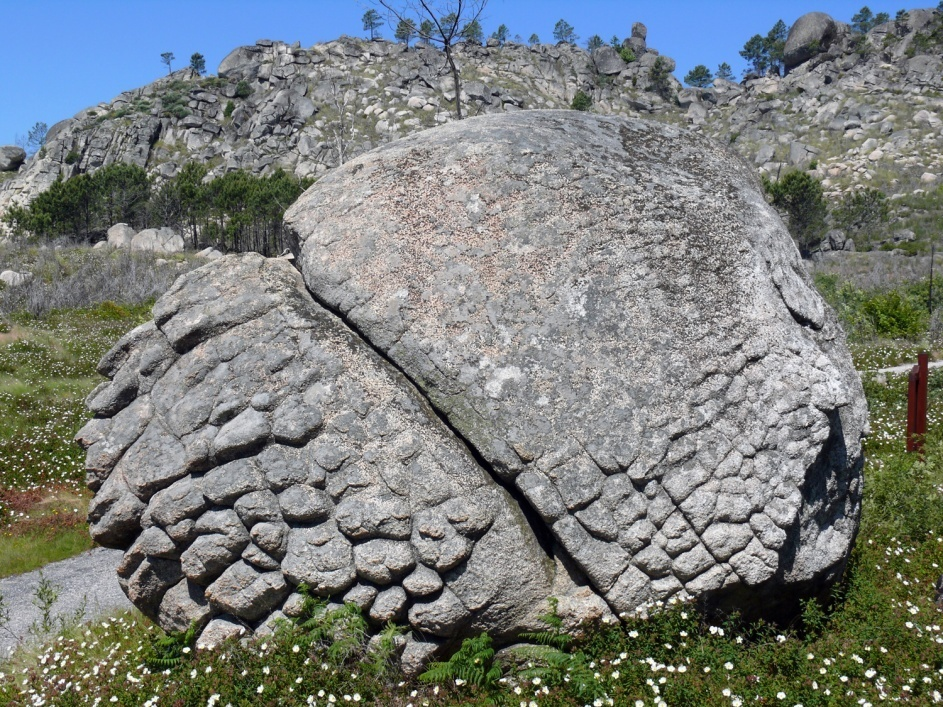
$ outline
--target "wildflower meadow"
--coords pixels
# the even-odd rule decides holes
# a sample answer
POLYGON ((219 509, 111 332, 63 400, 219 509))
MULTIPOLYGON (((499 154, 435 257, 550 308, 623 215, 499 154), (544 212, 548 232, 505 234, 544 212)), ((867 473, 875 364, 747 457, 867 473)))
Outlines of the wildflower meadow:
MULTIPOLYGON (((576 636, 565 635, 554 611, 545 617, 546 628, 509 647, 495 647, 487 635, 468 638, 449 659, 431 665, 419 677, 406 678, 397 665, 405 630, 392 624, 373 637, 358 610, 309 599, 300 618, 283 621, 266 635, 233 639, 212 649, 195 644, 193 632, 168 636, 137 612, 79 620, 50 621, 0 666, 0 705, 131 705, 147 707, 319 705, 509 705, 516 707, 579 705, 803 706, 943 703, 943 602, 938 585, 943 567, 943 368, 930 377, 930 433, 923 456, 904 452, 906 376, 865 373, 863 379, 871 411, 871 435, 866 441, 865 487, 860 532, 844 577, 821 602, 808 600, 793 621, 780 625, 746 621, 736 614, 713 617, 686 603, 653 606, 619 624, 588 625, 576 636)), ((122 333, 148 318, 148 303, 101 303, 42 315, 6 314, 0 343, 0 479, 0 574, 16 565, 7 550, 16 539, 36 549, 61 533, 86 534, 82 504, 87 502, 81 452, 71 439, 86 417, 82 400, 100 379, 94 369, 99 357, 122 333)), ((871 369, 911 360, 922 341, 853 340, 857 367, 871 369)), ((91 543, 62 549, 64 556, 83 550, 91 543)), ((0 599, 0 631, 4 630, 4 604, 0 599)))

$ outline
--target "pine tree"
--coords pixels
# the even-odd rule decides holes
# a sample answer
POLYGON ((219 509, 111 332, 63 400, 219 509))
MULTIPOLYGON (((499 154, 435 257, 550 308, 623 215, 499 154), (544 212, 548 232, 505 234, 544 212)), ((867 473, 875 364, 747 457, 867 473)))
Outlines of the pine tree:
POLYGON ((769 60, 767 46, 763 36, 756 34, 745 43, 743 48, 739 53, 751 66, 753 72, 761 75, 765 74, 769 66, 769 60))
POLYGON ((483 40, 483 31, 481 26, 477 19, 475 19, 464 25, 460 33, 460 35, 463 40, 476 45, 481 45, 483 40))
POLYGON ((574 29, 570 24, 563 19, 560 19, 556 24, 553 31, 554 39, 558 42, 564 42, 574 44, 578 41, 579 38, 574 29))
POLYGON ((540 39, 538 35, 535 33, 531 33, 533 34, 529 36, 528 43, 531 47, 540 43, 540 39))
POLYGON ((875 18, 873 13, 867 6, 863 6, 859 12, 852 16, 851 21, 851 26, 854 32, 866 33, 875 26, 875 18))
POLYGON ((370 39, 374 40, 380 37, 379 33, 377 31, 383 24, 380 14, 375 9, 369 9, 364 14, 362 18, 363 30, 370 32, 370 39))
POLYGON ((495 32, 490 37, 497 40, 500 46, 504 45, 508 39, 509 33, 509 29, 505 24, 501 24, 495 32))
POLYGON ((168 76, 172 71, 172 62, 175 58, 173 52, 165 52, 161 54, 161 62, 167 66, 168 70, 168 76))
POLYGON ((404 43, 408 46, 412 38, 416 36, 417 30, 415 21, 409 18, 403 18, 398 23, 394 35, 396 40, 404 43))
POLYGON ((202 76, 206 71, 206 64, 205 59, 202 54, 198 53, 191 54, 190 63, 190 69, 199 76, 202 76))
POLYGON ((706 88, 711 84, 712 80, 711 72, 706 65, 699 64, 686 74, 683 81, 690 86, 701 88, 706 88))
POLYGON ((733 74, 731 66, 727 62, 723 62, 718 65, 717 71, 715 73, 715 78, 717 78, 729 81, 733 81, 733 74))

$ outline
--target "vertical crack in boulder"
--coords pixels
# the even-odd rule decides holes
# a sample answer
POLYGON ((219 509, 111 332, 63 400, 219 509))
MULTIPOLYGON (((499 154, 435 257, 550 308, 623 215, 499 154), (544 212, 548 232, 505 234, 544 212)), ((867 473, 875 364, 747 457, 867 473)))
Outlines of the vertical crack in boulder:
MULTIPOLYGON (((285 215, 301 242, 300 268, 312 294, 356 329, 408 377, 498 476, 517 488, 601 595, 620 613, 674 597, 722 602, 739 585, 755 595, 757 609, 773 611, 803 574, 838 576, 855 538, 850 524, 835 535, 828 556, 801 553, 798 573, 785 573, 786 539, 805 523, 802 513, 808 473, 860 477, 861 437, 867 425, 866 405, 837 321, 808 281, 788 232, 761 194, 752 171, 718 144, 675 127, 561 111, 476 118, 398 141, 357 158, 320 180, 285 215), (844 458, 830 455, 829 415, 842 408, 844 458), (814 463, 822 452, 839 469, 814 463)), ((861 507, 849 485, 827 490, 855 519, 861 507)), ((802 544, 816 544, 815 534, 803 531, 802 544)))

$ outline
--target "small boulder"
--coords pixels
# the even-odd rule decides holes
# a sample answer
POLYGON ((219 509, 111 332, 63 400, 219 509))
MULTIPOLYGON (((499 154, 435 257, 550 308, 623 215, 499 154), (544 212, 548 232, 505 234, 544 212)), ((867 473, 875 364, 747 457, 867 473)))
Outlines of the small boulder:
POLYGON ((24 272, 22 273, 10 270, 7 270, 0 273, 0 280, 8 286, 11 287, 17 287, 26 283, 32 280, 32 274, 28 272, 24 272))
POLYGON ((26 159, 26 152, 21 148, 17 146, 0 146, 0 172, 17 171, 26 159))
POLYGON ((838 25, 832 17, 825 13, 819 12, 811 12, 799 17, 792 26, 788 35, 784 49, 784 63, 788 71, 827 49, 838 34, 838 25))
POLYGON ((107 230, 107 243, 110 247, 117 248, 130 248, 133 239, 135 235, 135 231, 130 225, 123 223, 117 223, 107 230))
POLYGON ((617 51, 609 45, 605 45, 600 47, 592 52, 592 58, 598 73, 605 75, 613 75, 618 74, 626 68, 626 64, 617 51))
POLYGON ((184 250, 184 242, 182 237, 169 228, 165 227, 158 229, 146 229, 133 236, 130 246, 132 250, 143 250, 166 253, 176 253, 184 250))

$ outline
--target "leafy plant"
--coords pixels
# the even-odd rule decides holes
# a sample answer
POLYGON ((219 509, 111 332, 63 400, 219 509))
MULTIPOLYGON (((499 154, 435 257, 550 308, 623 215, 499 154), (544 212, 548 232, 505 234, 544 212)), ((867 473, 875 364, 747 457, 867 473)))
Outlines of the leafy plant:
POLYGON ((185 632, 171 632, 154 638, 151 643, 149 653, 145 659, 146 664, 154 670, 172 670, 180 665, 183 661, 185 656, 190 653, 196 638, 197 625, 194 621, 185 632))
POLYGON ((671 73, 669 66, 663 57, 660 56, 656 58, 649 71, 649 85, 648 90, 652 91, 667 99, 670 94, 671 85, 669 80, 671 73))
POLYGON ((591 97, 580 89, 575 95, 571 103, 571 108, 580 111, 588 111, 593 102, 591 97))
POLYGON ((72 150, 65 156, 65 163, 70 165, 76 163, 81 159, 81 154, 74 150, 72 150))
POLYGON ((52 608, 58 600, 59 596, 59 590, 55 584, 45 576, 42 570, 40 570, 38 583, 34 592, 33 603, 40 611, 40 618, 31 628, 34 632, 48 633, 55 627, 55 623, 52 613, 52 608))
POLYGON ((477 636, 466 638, 459 649, 446 662, 433 662, 426 671, 419 676, 421 681, 443 684, 461 680, 470 685, 486 689, 494 689, 502 676, 502 670, 494 661, 494 651, 491 638, 486 632, 477 636))
POLYGON ((240 80, 237 85, 235 92, 235 96, 239 98, 246 98, 252 94, 252 89, 248 82, 244 80, 240 80))
POLYGON ((549 597, 550 611, 539 617, 548 627, 547 631, 522 633, 522 638, 535 644, 516 648, 514 652, 517 656, 528 661, 528 667, 518 672, 518 677, 532 681, 536 679, 550 687, 557 687, 568 683, 581 700, 592 700, 602 695, 605 690, 595 675, 596 671, 590 666, 591 660, 581 651, 573 653, 568 652, 574 638, 563 630, 563 622, 558 613, 558 598, 549 597))
POLYGON ((395 673, 399 666, 397 659, 398 649, 398 639, 409 631, 408 627, 401 626, 389 621, 370 643, 370 649, 365 663, 366 669, 378 679, 390 676, 395 673))
POLYGON ((622 46, 624 47, 619 48, 619 55, 626 63, 630 63, 635 62, 637 58, 633 51, 628 47, 622 46))
POLYGON ((828 210, 820 180, 805 172, 794 170, 784 175, 778 180, 774 182, 764 178, 764 189, 770 197, 771 203, 787 217, 787 226, 797 245, 802 256, 807 258, 819 244, 825 232, 828 210))
POLYGON ((229 100, 226 105, 224 109, 224 118, 228 119, 231 117, 235 109, 235 105, 233 101, 229 100))
POLYGON ((298 585, 298 591, 304 597, 301 612, 294 622, 304 634, 303 641, 309 646, 314 645, 327 648, 327 654, 333 661, 342 662, 362 649, 368 635, 368 625, 359 606, 349 602, 338 608, 330 609, 326 601, 311 594, 309 586, 303 583, 298 585))

